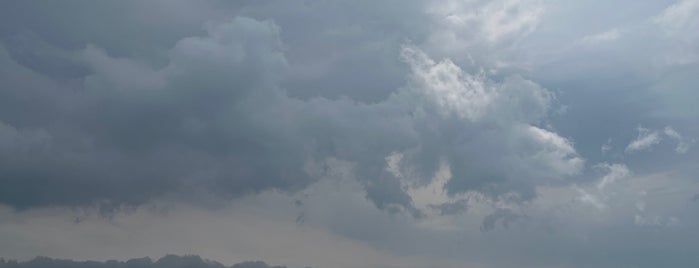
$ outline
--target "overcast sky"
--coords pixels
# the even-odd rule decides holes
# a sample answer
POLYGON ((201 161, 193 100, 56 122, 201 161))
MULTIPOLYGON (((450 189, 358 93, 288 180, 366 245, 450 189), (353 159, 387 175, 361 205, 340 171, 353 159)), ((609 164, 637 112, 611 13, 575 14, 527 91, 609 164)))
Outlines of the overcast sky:
POLYGON ((229 265, 253 259, 293 268, 558 267, 696 267, 699 263, 699 86, 699 0, 609 1, 535 0, 366 0, 344 1, 320 0, 206 0, 42 1, 0 0, 0 258, 26 260, 36 256, 95 261, 190 254, 229 265))

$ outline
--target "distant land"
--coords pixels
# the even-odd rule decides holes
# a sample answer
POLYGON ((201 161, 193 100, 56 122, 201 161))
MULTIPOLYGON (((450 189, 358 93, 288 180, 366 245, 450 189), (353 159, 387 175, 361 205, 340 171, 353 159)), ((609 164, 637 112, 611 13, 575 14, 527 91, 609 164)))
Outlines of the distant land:
MULTIPOLYGON (((131 259, 126 261, 109 260, 104 262, 96 261, 79 261, 67 259, 56 259, 42 256, 26 261, 22 261, 8 260, 0 258, 0 268, 229 268, 229 267, 217 262, 203 259, 199 256, 193 255, 178 256, 176 255, 167 255, 155 261, 148 257, 131 259)), ((232 268, 286 268, 286 266, 271 266, 261 261, 246 261, 229 266, 232 268)))

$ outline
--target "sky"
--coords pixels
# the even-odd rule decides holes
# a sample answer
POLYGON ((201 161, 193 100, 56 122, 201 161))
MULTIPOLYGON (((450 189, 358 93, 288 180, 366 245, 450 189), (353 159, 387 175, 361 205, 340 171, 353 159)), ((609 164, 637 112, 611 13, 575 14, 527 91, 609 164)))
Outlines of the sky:
POLYGON ((40 1, 0 0, 0 258, 22 261, 49 256, 21 264, 29 268, 61 259, 100 268, 101 261, 116 260, 125 268, 161 267, 180 262, 199 267, 265 268, 277 265, 291 268, 566 267, 696 267, 699 262, 699 107, 699 0, 610 1, 532 0, 355 0, 260 0, 40 1))

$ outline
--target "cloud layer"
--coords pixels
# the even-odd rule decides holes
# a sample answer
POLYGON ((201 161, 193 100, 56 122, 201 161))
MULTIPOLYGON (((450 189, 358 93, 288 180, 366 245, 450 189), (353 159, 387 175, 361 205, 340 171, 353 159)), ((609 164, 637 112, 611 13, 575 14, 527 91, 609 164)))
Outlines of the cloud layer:
MULTIPOLYGON (((104 49, 91 45, 72 54, 89 73, 81 79, 79 90, 56 84, 60 97, 52 98, 37 92, 34 98, 46 98, 53 110, 44 109, 55 121, 18 128, 10 123, 3 123, 3 136, 7 140, 6 161, 2 201, 18 207, 89 204, 98 202, 135 204, 168 194, 189 194, 199 190, 232 197, 268 189, 299 190, 317 179, 305 170, 308 164, 334 158, 355 163, 356 176, 366 187, 368 197, 379 207, 414 211, 411 199, 401 187, 400 179, 410 179, 418 183, 430 182, 440 161, 447 161, 453 177, 447 187, 450 194, 477 191, 495 197, 511 193, 531 199, 535 185, 548 180, 557 180, 580 173, 584 162, 577 154, 570 141, 541 126, 550 110, 553 94, 535 83, 517 76, 507 77, 502 81, 492 81, 483 74, 469 74, 449 60, 435 61, 417 47, 404 47, 400 55, 412 71, 403 87, 396 90, 385 100, 371 104, 358 103, 348 99, 333 100, 320 97, 304 100, 290 97, 277 85, 288 65, 283 53, 278 26, 271 22, 239 17, 226 22, 206 24, 206 35, 183 38, 167 51, 168 64, 154 69, 138 59, 112 57, 104 49), (403 157, 399 168, 410 172, 410 178, 396 178, 385 172, 383 159, 394 152, 403 157)), ((19 70, 33 76, 32 81, 51 78, 18 65, 19 70)), ((6 50, 5 61, 17 65, 6 50)), ((26 114, 19 114, 5 121, 20 120, 26 114)), ((16 92, 6 91, 10 102, 16 92)))
MULTIPOLYGON (((688 250, 697 246, 697 180, 697 93, 699 5, 696 0, 598 3, 538 0, 459 1, 217 1, 124 1, 109 3, 76 0, 52 4, 10 0, 0 4, 0 250, 10 258, 30 259, 38 254, 71 259, 126 259, 135 256, 159 257, 169 253, 192 254, 229 263, 258 258, 295 267, 622 267, 690 266, 698 261, 688 250)), ((166 257, 208 266, 221 266, 194 258, 166 257)))

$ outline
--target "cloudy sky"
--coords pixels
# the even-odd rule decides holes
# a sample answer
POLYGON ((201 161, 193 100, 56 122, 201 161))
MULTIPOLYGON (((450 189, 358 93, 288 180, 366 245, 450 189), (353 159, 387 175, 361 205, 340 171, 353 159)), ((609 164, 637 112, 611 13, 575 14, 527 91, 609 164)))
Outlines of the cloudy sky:
POLYGON ((531 0, 366 0, 344 1, 322 0, 208 0, 40 1, 0 0, 0 257, 23 261, 39 256, 66 259, 99 261, 190 254, 229 265, 255 259, 292 268, 481 267, 696 267, 699 263, 699 99, 699 0, 611 1, 531 0))

